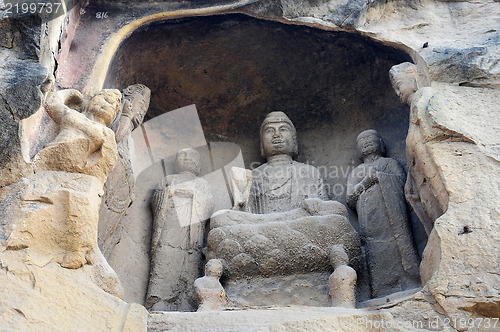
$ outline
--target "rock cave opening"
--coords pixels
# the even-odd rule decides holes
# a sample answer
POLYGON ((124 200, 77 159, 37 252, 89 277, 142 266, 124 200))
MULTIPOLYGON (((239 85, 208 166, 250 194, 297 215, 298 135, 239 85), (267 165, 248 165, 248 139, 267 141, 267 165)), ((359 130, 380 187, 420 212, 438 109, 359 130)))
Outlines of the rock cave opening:
MULTIPOLYGON (((216 16, 194 17, 157 22, 139 28, 119 46, 108 71, 104 87, 123 89, 132 84, 141 83, 151 88, 151 103, 144 122, 187 105, 195 105, 206 142, 227 142, 236 144, 239 148, 246 168, 254 168, 265 160, 260 157, 259 126, 266 114, 275 110, 284 111, 296 125, 299 144, 298 161, 318 167, 326 181, 331 199, 346 203, 346 184, 349 173, 361 162, 356 144, 356 135, 367 129, 376 129, 384 140, 388 157, 397 159, 407 171, 405 151, 409 120, 409 107, 402 104, 391 86, 388 73, 391 66, 404 62, 412 62, 410 56, 403 51, 380 44, 360 35, 261 20, 238 14, 216 16)), ((139 175, 136 194, 143 210, 152 190, 165 174, 157 165, 158 175, 139 175)), ((416 216, 412 213, 412 227, 418 251, 423 252, 427 238, 416 216)), ((350 222, 358 229, 356 213, 350 211, 350 222)))

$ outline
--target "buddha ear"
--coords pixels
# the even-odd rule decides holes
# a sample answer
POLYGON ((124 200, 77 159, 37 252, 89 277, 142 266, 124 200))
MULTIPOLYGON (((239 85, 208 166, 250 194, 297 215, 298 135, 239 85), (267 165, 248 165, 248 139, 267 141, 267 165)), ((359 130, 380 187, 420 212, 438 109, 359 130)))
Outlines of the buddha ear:
POLYGON ((260 146, 260 153, 262 158, 266 159, 266 157, 262 141, 261 139, 260 146))

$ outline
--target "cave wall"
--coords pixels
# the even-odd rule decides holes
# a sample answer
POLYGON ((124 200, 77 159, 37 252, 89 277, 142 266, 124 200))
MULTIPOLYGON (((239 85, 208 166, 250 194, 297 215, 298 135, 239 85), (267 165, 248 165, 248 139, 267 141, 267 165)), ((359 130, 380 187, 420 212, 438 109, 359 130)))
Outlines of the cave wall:
POLYGON ((406 167, 405 139, 408 128, 409 108, 400 102, 391 86, 387 73, 392 65, 411 60, 405 53, 373 42, 366 38, 343 32, 327 32, 316 29, 258 20, 242 15, 226 15, 162 22, 146 26, 138 30, 122 43, 115 56, 107 75, 105 87, 125 87, 133 82, 142 82, 152 89, 152 100, 145 120, 184 106, 195 103, 206 140, 210 142, 231 142, 240 145, 246 168, 254 168, 264 161, 260 156, 259 127, 265 115, 274 110, 282 110, 291 118, 297 128, 300 146, 299 161, 321 167, 331 189, 331 198, 345 202, 345 188, 346 176, 360 161, 356 146, 356 137, 361 131, 371 128, 378 130, 386 142, 389 157, 397 158, 406 167))
MULTIPOLYGON (((152 89, 151 103, 145 120, 154 124, 158 116, 191 104, 195 104, 205 141, 212 143, 226 142, 236 144, 241 151, 245 167, 252 169, 261 164, 259 130, 262 119, 272 110, 283 110, 289 115, 297 128, 299 143, 298 161, 314 165, 319 168, 326 182, 331 199, 345 203, 347 175, 361 162, 356 144, 356 137, 361 131, 372 128, 378 130, 384 139, 388 156, 397 159, 406 170, 405 142, 409 120, 409 108, 402 104, 392 88, 387 73, 391 66, 411 60, 407 54, 358 35, 344 32, 334 32, 255 19, 244 15, 222 15, 164 21, 145 26, 137 30, 121 44, 110 66, 104 86, 123 88, 135 82, 141 82, 152 89)), ((149 259, 147 254, 149 243, 147 234, 151 234, 152 219, 148 203, 153 189, 165 174, 158 168, 156 172, 149 168, 137 180, 137 202, 133 204, 122 222, 124 226, 112 236, 103 232, 101 241, 111 243, 102 249, 121 277, 129 300, 140 302, 145 296, 148 273, 149 259), (125 257, 135 259, 134 267, 121 265, 125 257)), ((163 124, 165 135, 151 136, 149 145, 168 145, 191 146, 191 140, 179 137, 177 142, 158 142, 162 138, 172 139, 176 135, 174 129, 163 124)), ((416 216, 412 213, 412 224, 420 253, 425 246, 427 236, 416 216)), ((216 195, 216 208, 230 208, 226 196, 216 195)), ((350 222, 357 228, 357 215, 350 210, 350 222)), ((211 187, 216 191, 220 186, 216 181, 211 187)), ((112 221, 101 220, 103 226, 112 221)), ((213 151, 212 160, 219 158, 213 151)))

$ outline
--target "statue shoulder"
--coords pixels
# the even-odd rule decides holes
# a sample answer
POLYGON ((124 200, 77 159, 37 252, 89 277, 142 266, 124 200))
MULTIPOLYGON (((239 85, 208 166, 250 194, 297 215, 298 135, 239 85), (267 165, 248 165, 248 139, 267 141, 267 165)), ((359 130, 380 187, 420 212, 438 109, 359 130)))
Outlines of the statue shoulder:
POLYGON ((385 157, 383 157, 379 159, 379 165, 383 166, 382 172, 383 170, 390 172, 399 173, 405 174, 407 172, 405 172, 403 167, 399 161, 393 158, 385 157))
POLYGON ((201 177, 197 177, 193 180, 196 185, 196 187, 200 188, 203 190, 211 190, 211 187, 209 182, 205 179, 201 177))

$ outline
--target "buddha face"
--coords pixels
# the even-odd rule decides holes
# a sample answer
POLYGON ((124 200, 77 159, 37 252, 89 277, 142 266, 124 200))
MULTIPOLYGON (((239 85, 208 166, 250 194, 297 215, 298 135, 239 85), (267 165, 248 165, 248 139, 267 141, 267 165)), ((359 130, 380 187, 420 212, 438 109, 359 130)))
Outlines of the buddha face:
POLYGON ((382 153, 382 147, 380 138, 375 130, 368 130, 363 132, 358 136, 357 140, 358 148, 362 156, 367 156, 372 154, 376 154, 381 155, 382 153))
POLYGON ((199 176, 201 165, 201 159, 198 151, 194 149, 189 148, 187 149, 183 149, 178 152, 176 160, 176 173, 192 173, 199 176))
POLYGON ((266 158, 273 156, 282 154, 286 154, 291 156, 295 153, 296 149, 296 135, 292 127, 286 122, 272 122, 265 125, 262 130, 261 139, 264 152, 266 158))

